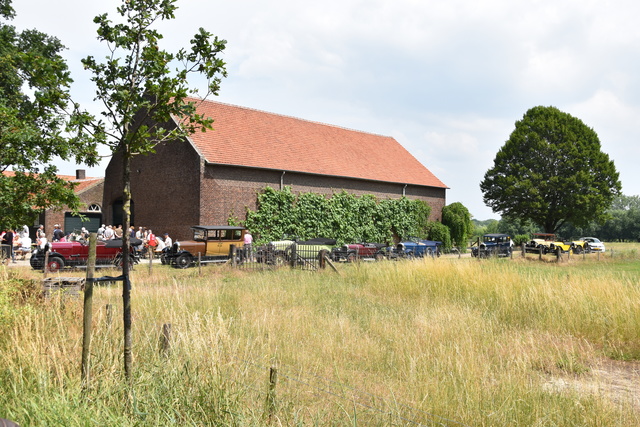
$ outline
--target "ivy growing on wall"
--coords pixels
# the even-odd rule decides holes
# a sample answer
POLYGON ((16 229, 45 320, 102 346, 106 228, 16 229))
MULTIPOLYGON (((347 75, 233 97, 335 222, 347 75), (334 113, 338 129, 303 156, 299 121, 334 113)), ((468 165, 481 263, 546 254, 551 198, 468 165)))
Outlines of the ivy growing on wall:
POLYGON ((309 193, 293 194, 289 186, 279 191, 267 186, 258 196, 256 211, 248 210, 244 225, 254 234, 256 241, 262 243, 287 237, 303 240, 318 237, 335 238, 339 244, 365 241, 370 242, 391 243, 395 240, 404 240, 410 237, 427 238, 431 208, 426 202, 407 198, 378 200, 374 195, 355 196, 343 190, 328 198, 321 194, 309 193))

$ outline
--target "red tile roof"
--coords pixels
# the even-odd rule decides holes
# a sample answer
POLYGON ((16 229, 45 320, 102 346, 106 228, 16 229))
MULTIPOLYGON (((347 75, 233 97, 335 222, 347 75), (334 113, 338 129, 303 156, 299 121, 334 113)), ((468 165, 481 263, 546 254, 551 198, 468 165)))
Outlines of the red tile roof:
POLYGON ((214 119, 213 131, 197 132, 191 136, 192 142, 209 163, 253 167, 316 174, 444 188, 448 188, 392 137, 377 135, 310 121, 217 102, 192 99, 199 103, 196 111, 214 119))
MULTIPOLYGON (((84 179, 76 179, 76 176, 72 175, 57 175, 57 177, 62 179, 66 181, 75 183, 74 191, 77 195, 88 189, 104 181, 104 178, 100 178, 88 177, 84 179)), ((15 173, 12 171, 5 171, 2 173, 6 176, 15 176, 15 173)))

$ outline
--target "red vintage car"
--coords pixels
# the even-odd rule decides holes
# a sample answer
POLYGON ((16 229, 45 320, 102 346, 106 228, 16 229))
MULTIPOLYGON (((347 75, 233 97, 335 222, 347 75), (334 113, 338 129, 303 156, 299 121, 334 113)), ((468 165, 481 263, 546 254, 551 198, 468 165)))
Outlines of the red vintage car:
MULTIPOLYGON (((55 272, 65 267, 84 267, 87 263, 89 251, 89 243, 83 240, 76 241, 47 243, 44 249, 38 249, 33 252, 30 261, 31 268, 43 270, 45 264, 46 252, 48 252, 47 262, 49 271, 55 272)), ((122 267, 122 239, 116 239, 107 241, 98 241, 96 248, 96 266, 101 267, 122 267)), ((132 263, 137 263, 138 259, 132 249, 129 256, 132 263)), ((140 243, 139 239, 132 239, 131 245, 135 245, 140 243)))
POLYGON ((331 254, 333 261, 341 261, 352 262, 361 259, 368 259, 381 260, 386 257, 385 249, 387 245, 378 243, 357 243, 355 244, 346 244, 338 248, 333 249, 331 254))

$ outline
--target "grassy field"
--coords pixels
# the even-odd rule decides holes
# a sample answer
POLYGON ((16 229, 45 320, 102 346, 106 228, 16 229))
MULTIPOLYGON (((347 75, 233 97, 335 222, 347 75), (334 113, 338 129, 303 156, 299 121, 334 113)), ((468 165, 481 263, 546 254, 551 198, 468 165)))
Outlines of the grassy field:
POLYGON ((95 289, 90 385, 84 391, 80 379, 82 335, 82 299, 39 298, 39 275, 28 268, 0 268, 0 418, 9 418, 23 425, 295 425, 582 426, 632 426, 640 424, 640 296, 638 244, 609 244, 615 255, 573 257, 556 264, 551 257, 486 260, 447 258, 402 262, 362 263, 338 266, 340 273, 280 270, 272 272, 233 271, 221 266, 206 267, 200 277, 197 269, 178 270, 157 266, 150 276, 146 268, 138 266, 133 276, 134 377, 131 385, 124 382, 122 364, 121 287, 106 286, 95 289), (160 337, 164 324, 171 324, 171 349, 161 352, 160 337), (273 407, 266 402, 271 367, 277 369, 273 407))

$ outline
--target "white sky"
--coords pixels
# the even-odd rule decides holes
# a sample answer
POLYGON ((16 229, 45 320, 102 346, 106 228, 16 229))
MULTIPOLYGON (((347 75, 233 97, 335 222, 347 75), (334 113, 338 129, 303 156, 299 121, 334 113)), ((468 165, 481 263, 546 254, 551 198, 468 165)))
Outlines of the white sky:
MULTIPOLYGON (((447 203, 462 202, 478 220, 500 217, 483 204, 479 184, 501 146, 529 107, 549 104, 577 117, 598 132, 603 150, 613 159, 620 174, 624 195, 640 195, 640 146, 636 141, 640 133, 640 24, 640 2, 629 0, 487 0, 482 2, 467 0, 327 0, 319 2, 245 0, 232 2, 180 0, 175 20, 161 24, 165 46, 171 52, 187 46, 190 38, 200 26, 228 42, 225 56, 229 77, 223 80, 219 101, 393 137, 448 186, 447 203)), ((87 108, 91 108, 94 89, 79 60, 91 54, 99 60, 107 55, 106 45, 97 42, 93 17, 106 12, 115 20, 118 0, 13 0, 17 16, 11 24, 20 29, 34 28, 59 38, 69 49, 65 54, 75 82, 72 94, 87 108)), ((88 176, 103 176, 107 161, 100 168, 88 169, 88 176)), ((73 174, 77 166, 61 164, 61 173, 73 174)))

